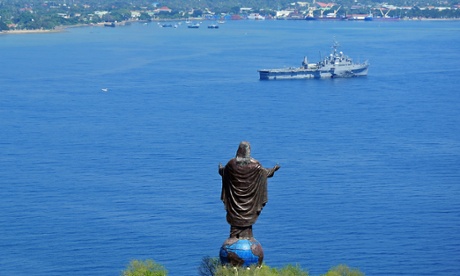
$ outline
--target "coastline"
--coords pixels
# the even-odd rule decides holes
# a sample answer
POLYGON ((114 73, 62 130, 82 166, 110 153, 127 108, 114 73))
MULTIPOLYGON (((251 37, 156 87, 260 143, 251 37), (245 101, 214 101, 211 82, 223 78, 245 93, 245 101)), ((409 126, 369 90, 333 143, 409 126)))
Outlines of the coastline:
MULTIPOLYGON (((0 35, 13 34, 35 34, 54 33, 58 33, 63 32, 67 29, 69 28, 90 27, 104 27, 104 23, 99 23, 95 24, 88 24, 68 25, 64 25, 58 26, 53 29, 49 30, 42 29, 30 30, 8 30, 0 31, 0 35)), ((130 21, 125 21, 127 22, 122 22, 116 25, 123 25, 130 21)))
MULTIPOLYGON (((15 34, 34 34, 55 33, 64 32, 67 28, 90 27, 104 27, 104 22, 100 23, 85 24, 71 25, 64 25, 58 26, 51 30, 40 29, 32 30, 6 30, 0 31, 0 35, 15 34)), ((401 21, 460 21, 460 18, 402 18, 401 21)), ((134 22, 144 22, 137 20, 135 21, 125 21, 116 23, 116 26, 122 26, 134 22)), ((185 19, 179 19, 175 20, 171 19, 172 20, 151 20, 159 22, 165 21, 176 21, 187 20, 185 19)))
POLYGON ((1 30, 0 35, 5 34, 3 35, 10 34, 28 34, 45 33, 50 33, 59 32, 63 31, 64 28, 58 28, 60 29, 46 30, 10 30, 2 31, 1 30))

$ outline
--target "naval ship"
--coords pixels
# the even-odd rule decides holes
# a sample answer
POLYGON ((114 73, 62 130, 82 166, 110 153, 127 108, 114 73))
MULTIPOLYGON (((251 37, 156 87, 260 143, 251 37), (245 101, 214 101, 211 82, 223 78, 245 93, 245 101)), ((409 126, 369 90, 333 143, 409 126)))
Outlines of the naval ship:
POLYGON ((322 78, 341 78, 348 77, 367 76, 369 64, 367 60, 363 63, 354 63, 352 59, 337 50, 340 45, 334 41, 331 54, 320 61, 316 63, 308 63, 307 57, 304 57, 301 67, 292 67, 276 69, 262 69, 258 70, 260 76, 260 80, 281 79, 299 79, 322 78))

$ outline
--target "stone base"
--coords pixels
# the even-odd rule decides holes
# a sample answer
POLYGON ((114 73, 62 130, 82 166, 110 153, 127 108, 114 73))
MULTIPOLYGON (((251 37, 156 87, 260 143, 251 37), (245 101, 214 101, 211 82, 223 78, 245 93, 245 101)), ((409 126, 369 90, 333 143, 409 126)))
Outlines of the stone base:
POLYGON ((261 266, 263 261, 264 255, 262 247, 260 243, 254 238, 244 239, 232 238, 228 238, 223 244, 220 250, 220 254, 219 254, 221 262, 225 265, 229 264, 233 266, 248 267, 254 265, 261 266))

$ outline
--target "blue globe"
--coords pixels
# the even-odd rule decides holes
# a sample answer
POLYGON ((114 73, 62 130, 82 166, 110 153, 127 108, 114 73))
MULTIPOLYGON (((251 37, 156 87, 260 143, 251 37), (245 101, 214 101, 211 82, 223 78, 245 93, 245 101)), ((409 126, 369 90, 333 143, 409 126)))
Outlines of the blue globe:
POLYGON ((254 265, 261 266, 263 261, 264 256, 262 246, 255 238, 245 239, 230 238, 225 241, 220 249, 220 259, 223 265, 229 264, 233 266, 239 266, 248 267, 254 265))

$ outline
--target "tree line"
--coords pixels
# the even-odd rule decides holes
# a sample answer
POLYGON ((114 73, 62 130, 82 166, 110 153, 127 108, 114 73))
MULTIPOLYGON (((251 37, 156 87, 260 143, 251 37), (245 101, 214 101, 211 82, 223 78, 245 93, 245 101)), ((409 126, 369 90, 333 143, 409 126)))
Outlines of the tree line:
MULTIPOLYGON (((123 1, 117 0, 52 0, 48 1, 42 0, 0 0, 0 31, 7 30, 11 28, 25 30, 45 29, 49 30, 59 26, 100 23, 105 22, 123 21, 131 19, 131 10, 140 12, 139 20, 164 19, 177 19, 187 17, 199 17, 208 12, 218 15, 225 14, 238 14, 241 8, 252 8, 253 12, 274 16, 277 10, 288 9, 297 9, 301 12, 305 12, 308 7, 301 7, 291 0, 246 0, 243 5, 241 1, 231 0, 164 0, 157 2, 142 0, 123 1), (171 9, 171 13, 152 14, 153 9, 164 6, 171 9), (97 15, 95 11, 106 11, 107 13, 97 15)), ((412 9, 398 10, 392 11, 393 15, 408 17, 445 18, 460 18, 460 9, 424 9, 428 5, 437 5, 427 0, 392 0, 387 4, 400 5, 414 5, 412 9)), ((342 7, 339 14, 354 13, 368 13, 377 4, 371 0, 340 0, 335 2, 342 7), (356 7, 352 11, 351 7, 356 7), (357 3, 359 4, 356 10, 357 3)), ((440 1, 439 6, 453 7, 458 4, 458 0, 440 1)))

